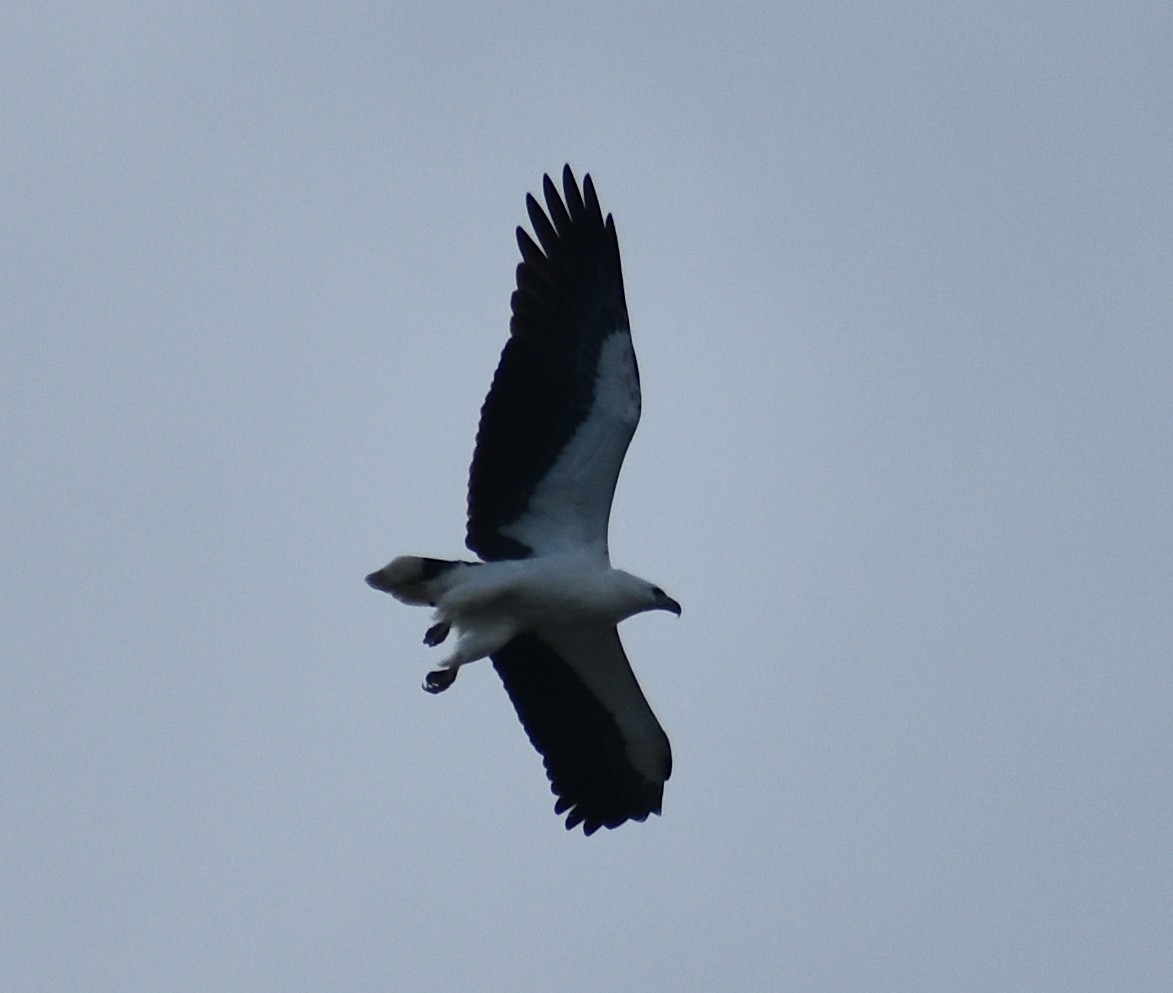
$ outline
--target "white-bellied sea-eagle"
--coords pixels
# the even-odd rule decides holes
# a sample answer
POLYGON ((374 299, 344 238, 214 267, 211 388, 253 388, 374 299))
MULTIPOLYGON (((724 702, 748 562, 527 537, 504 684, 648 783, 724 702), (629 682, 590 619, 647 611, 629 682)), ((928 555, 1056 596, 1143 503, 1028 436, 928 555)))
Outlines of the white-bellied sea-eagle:
POLYGON ((563 172, 563 197, 547 175, 544 179, 545 212, 532 195, 526 205, 536 239, 517 228, 522 260, 517 269, 510 333, 482 411, 470 473, 466 545, 483 561, 465 562, 401 555, 366 581, 404 603, 435 608, 424 642, 435 647, 455 628, 454 650, 425 680, 424 689, 436 694, 451 686, 461 665, 490 656, 530 740, 541 755, 568 830, 581 824, 586 834, 660 812, 664 784, 672 770, 669 743, 631 670, 615 625, 626 618, 649 609, 680 613, 680 605, 656 585, 610 566, 607 526, 617 477, 640 416, 641 395, 626 306, 616 230, 611 215, 604 218, 589 174, 580 188, 568 165, 563 172))

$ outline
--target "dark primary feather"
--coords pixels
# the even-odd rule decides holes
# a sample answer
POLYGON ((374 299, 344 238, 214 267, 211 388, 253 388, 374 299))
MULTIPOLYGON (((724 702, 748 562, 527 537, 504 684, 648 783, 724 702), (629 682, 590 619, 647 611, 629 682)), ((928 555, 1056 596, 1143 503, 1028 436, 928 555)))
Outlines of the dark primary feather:
POLYGON ((666 737, 656 744, 662 751, 662 778, 650 781, 633 765, 628 744, 613 716, 584 684, 572 668, 535 633, 520 634, 491 657, 533 746, 542 754, 553 791, 558 797, 554 812, 566 815, 567 830, 581 824, 587 836, 601 827, 615 828, 627 820, 644 821, 650 813, 660 813, 664 781, 670 776, 671 760, 666 737))
POLYGON ((524 513, 530 495, 590 410, 595 391, 595 373, 602 343, 611 333, 629 331, 616 229, 610 214, 604 219, 591 177, 585 175, 582 193, 568 165, 563 172, 563 200, 548 175, 543 184, 547 214, 532 196, 527 197, 527 209, 537 242, 519 227, 517 239, 522 258, 517 271, 509 338, 482 410, 469 482, 467 546, 486 560, 527 557, 534 551, 518 539, 500 532, 524 513))

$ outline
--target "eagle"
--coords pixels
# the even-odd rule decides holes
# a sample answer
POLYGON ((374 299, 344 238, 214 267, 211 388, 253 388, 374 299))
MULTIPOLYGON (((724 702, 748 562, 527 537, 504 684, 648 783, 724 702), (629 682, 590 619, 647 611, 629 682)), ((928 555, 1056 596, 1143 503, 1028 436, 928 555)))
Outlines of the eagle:
POLYGON ((407 604, 434 608, 424 644, 437 647, 453 634, 449 655, 425 677, 424 689, 435 695, 451 687, 462 665, 490 657, 533 747, 540 753, 567 830, 581 825, 586 835, 660 813, 664 786, 671 772, 670 744, 632 671, 617 630, 618 623, 637 613, 662 609, 680 616, 681 605, 657 585, 610 566, 608 523, 618 475, 641 413, 641 392, 626 303, 616 228, 611 214, 604 218, 592 178, 585 174, 581 190, 569 165, 562 172, 562 196, 548 174, 543 179, 545 211, 531 194, 525 201, 534 236, 516 228, 521 258, 512 295, 510 332, 481 412, 469 479, 466 545, 480 561, 454 561, 405 554, 366 577, 367 584, 407 604))

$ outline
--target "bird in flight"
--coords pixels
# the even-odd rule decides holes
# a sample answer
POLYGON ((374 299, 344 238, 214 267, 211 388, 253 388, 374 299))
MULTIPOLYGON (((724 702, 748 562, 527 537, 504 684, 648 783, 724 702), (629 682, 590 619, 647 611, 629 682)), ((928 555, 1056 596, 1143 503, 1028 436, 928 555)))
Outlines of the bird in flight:
POLYGON ((469 562, 402 555, 367 577, 367 583, 404 603, 435 608, 423 642, 436 647, 453 635, 451 652, 425 679, 424 689, 435 695, 451 687, 461 666, 489 656, 535 749, 540 753, 567 829, 581 825, 586 835, 661 811, 663 788, 672 768, 669 742, 633 674, 616 629, 618 622, 643 611, 664 610, 680 615, 680 605, 656 585, 610 566, 607 525, 618 474, 640 416, 641 394, 625 299, 616 229, 611 215, 604 216, 590 175, 579 186, 568 164, 562 172, 562 196, 548 175, 543 180, 545 211, 531 194, 526 207, 535 237, 516 229, 522 261, 517 268, 510 331, 481 414, 469 479, 466 545, 481 561, 469 562))

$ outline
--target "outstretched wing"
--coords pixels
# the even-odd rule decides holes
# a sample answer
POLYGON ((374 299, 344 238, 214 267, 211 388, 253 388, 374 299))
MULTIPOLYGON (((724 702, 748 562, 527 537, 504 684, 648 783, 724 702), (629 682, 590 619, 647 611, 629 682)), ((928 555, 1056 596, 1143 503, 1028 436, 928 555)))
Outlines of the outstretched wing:
POLYGON ((531 195, 526 204, 537 242, 519 227, 516 234, 522 258, 512 299, 510 334, 482 411, 469 480, 467 546, 486 560, 525 557, 590 546, 607 555, 607 529, 613 493, 626 450, 640 418, 640 388, 625 302, 617 235, 611 215, 604 220, 591 177, 585 176, 581 193, 568 165, 563 171, 564 202, 548 175, 543 184, 547 213, 531 195))
POLYGON ((661 810, 663 787, 671 772, 670 744, 636 681, 614 627, 556 628, 518 635, 491 657, 533 746, 542 754, 553 792, 558 796, 554 812, 565 813, 567 830, 581 824, 587 836, 601 827, 614 828, 628 820, 642 821, 661 810))

